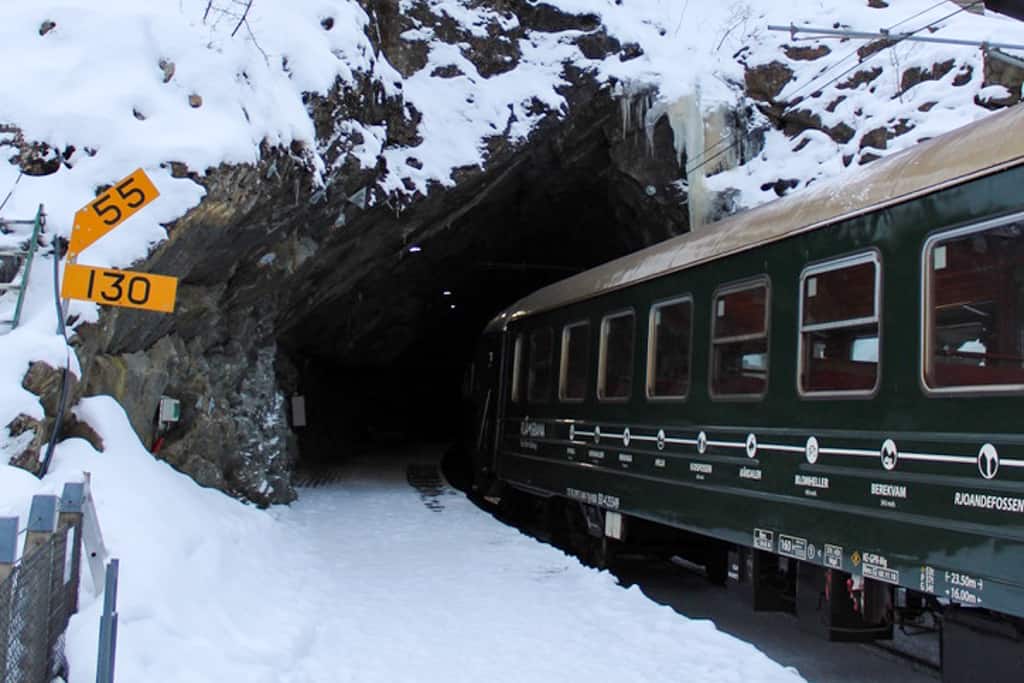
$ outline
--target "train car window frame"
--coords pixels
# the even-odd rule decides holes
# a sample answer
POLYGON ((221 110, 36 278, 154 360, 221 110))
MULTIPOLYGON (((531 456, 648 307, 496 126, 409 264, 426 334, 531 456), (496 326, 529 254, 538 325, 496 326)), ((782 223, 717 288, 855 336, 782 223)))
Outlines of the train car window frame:
POLYGON ((646 400, 660 402, 685 402, 689 397, 692 386, 693 368, 693 346, 695 305, 693 295, 689 293, 683 295, 665 299, 652 303, 649 313, 645 387, 646 400), (686 390, 682 394, 674 395, 658 395, 654 393, 655 375, 655 368, 657 345, 655 326, 655 316, 657 311, 663 308, 687 302, 690 307, 690 321, 688 334, 686 390))
POLYGON ((522 362, 524 335, 520 332, 515 339, 513 349, 510 400, 513 404, 520 404, 522 401, 521 389, 522 379, 522 362))
POLYGON ((597 382, 596 392, 598 401, 605 403, 625 403, 631 400, 636 379, 635 375, 631 375, 628 395, 624 396, 609 397, 605 396, 605 388, 606 384, 608 323, 612 320, 624 317, 632 317, 633 321, 631 328, 631 344, 632 348, 631 361, 635 369, 636 353, 636 319, 635 310, 631 308, 617 310, 602 317, 600 328, 597 382))
POLYGON ((551 400, 554 368, 554 336, 551 326, 543 326, 531 330, 528 335, 529 351, 528 349, 526 366, 527 374, 526 401, 528 405, 548 404, 551 400), (543 363, 537 364, 538 358, 535 357, 534 338, 538 335, 546 335, 548 339, 548 351, 543 363), (535 371, 538 367, 546 365, 547 369, 546 383, 535 395, 535 371))
POLYGON ((591 343, 590 336, 590 320, 580 320, 563 326, 562 331, 559 370, 558 393, 558 401, 565 403, 581 403, 585 400, 589 383, 590 357, 590 347, 591 343), (586 352, 582 360, 585 373, 585 385, 581 395, 571 397, 567 395, 567 384, 569 365, 569 339, 571 330, 582 327, 586 329, 586 352))
POLYGON ((882 261, 880 252, 875 248, 868 251, 843 256, 812 264, 804 268, 799 279, 797 316, 797 355, 796 386, 799 397, 810 399, 871 399, 877 395, 881 385, 882 365, 882 335, 881 312, 883 302, 882 293, 882 261), (866 324, 877 324, 877 355, 875 381, 871 389, 839 389, 805 390, 802 381, 805 361, 804 348, 804 333, 825 330, 831 330, 860 326, 866 324), (804 301, 805 283, 809 277, 859 265, 871 262, 875 268, 873 306, 873 315, 808 325, 804 325, 804 301))
POLYGON ((762 401, 767 394, 770 380, 771 356, 771 305, 772 295, 771 278, 765 274, 718 286, 712 293, 710 311, 711 320, 709 329, 710 339, 708 351, 708 367, 707 386, 710 398, 714 401, 730 402, 755 401, 762 401), (756 393, 724 393, 715 390, 716 345, 765 338, 765 377, 763 391, 756 393), (715 339, 715 327, 719 298, 725 295, 761 287, 765 288, 764 319, 763 333, 755 335, 742 335, 715 339))
POLYGON ((934 387, 929 384, 928 374, 934 341, 932 326, 932 313, 933 287, 931 263, 934 248, 941 242, 945 242, 969 235, 989 231, 996 228, 1024 222, 1024 211, 954 228, 944 228, 931 233, 923 244, 921 254, 921 287, 919 303, 920 317, 918 380, 923 393, 929 397, 956 396, 992 396, 1024 393, 1024 383, 1008 384, 975 384, 954 386, 934 387))

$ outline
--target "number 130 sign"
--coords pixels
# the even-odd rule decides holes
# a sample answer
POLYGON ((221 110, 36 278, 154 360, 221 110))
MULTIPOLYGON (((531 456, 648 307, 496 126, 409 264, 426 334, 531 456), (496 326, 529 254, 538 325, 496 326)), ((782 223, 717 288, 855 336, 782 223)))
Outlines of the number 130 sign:
POLYGON ((76 255, 113 229, 122 223, 159 196, 157 189, 142 169, 138 169, 103 193, 80 210, 76 212, 69 245, 69 253, 76 255))

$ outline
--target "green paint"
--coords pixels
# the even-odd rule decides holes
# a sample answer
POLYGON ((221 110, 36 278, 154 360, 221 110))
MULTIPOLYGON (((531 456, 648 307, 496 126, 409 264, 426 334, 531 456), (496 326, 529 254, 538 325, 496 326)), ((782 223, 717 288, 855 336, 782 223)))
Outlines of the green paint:
POLYGON ((612 497, 624 513, 751 546, 757 529, 771 532, 774 550, 798 554, 815 553, 806 560, 901 585, 1024 617, 1024 507, 1024 468, 1001 467, 995 480, 982 478, 976 460, 982 444, 995 444, 1002 460, 1024 460, 1024 396, 1018 393, 981 396, 928 396, 920 386, 922 246, 931 233, 1024 211, 1024 167, 1017 167, 908 202, 511 323, 504 340, 489 335, 482 346, 504 354, 491 379, 510 371, 511 340, 519 333, 549 325, 559 341, 563 325, 589 319, 592 355, 586 397, 582 402, 515 405, 509 402, 507 380, 498 403, 499 452, 477 454, 481 474, 565 496, 569 490, 612 497), (882 267, 880 385, 874 397, 808 398, 797 395, 797 323, 800 274, 810 264, 876 249, 882 267), (724 284, 766 275, 770 283, 769 372, 767 395, 757 400, 711 399, 708 388, 712 293, 724 284), (693 297, 693 347, 689 396, 683 401, 648 401, 644 395, 650 304, 683 294, 693 297), (598 332, 603 315, 631 307, 637 314, 633 393, 627 402, 603 403, 596 400, 598 332), (881 448, 891 438, 903 456, 891 471, 883 468, 881 448), (823 450, 812 464, 804 451, 811 435, 823 450), (753 458, 747 457, 745 442, 752 432, 761 446, 753 458), (713 444, 701 455, 694 444, 702 430, 713 444), (658 430, 685 443, 658 444, 658 430), (912 458, 915 454, 948 456, 939 462, 912 458), (570 427, 586 433, 570 441, 570 427), (597 425, 603 434, 598 442, 590 434, 597 425), (620 435, 629 427, 629 445, 620 435), (834 447, 855 453, 829 453, 834 447))

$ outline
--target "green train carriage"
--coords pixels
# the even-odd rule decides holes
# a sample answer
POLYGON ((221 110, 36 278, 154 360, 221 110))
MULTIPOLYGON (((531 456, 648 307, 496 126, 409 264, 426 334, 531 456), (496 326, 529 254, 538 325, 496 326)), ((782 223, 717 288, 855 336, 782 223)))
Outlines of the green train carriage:
POLYGON ((492 370, 478 373, 477 486, 495 492, 507 486, 552 500, 572 500, 612 536, 629 541, 631 523, 688 531, 733 549, 734 569, 767 594, 758 577, 777 572, 779 557, 798 569, 797 587, 845 594, 827 620, 832 638, 857 630, 877 637, 901 609, 913 604, 964 605, 964 619, 993 615, 1011 630, 1009 652, 1018 652, 1024 594, 1024 107, 1016 107, 786 198, 630 255, 539 290, 501 313, 484 331, 477 363, 492 370))

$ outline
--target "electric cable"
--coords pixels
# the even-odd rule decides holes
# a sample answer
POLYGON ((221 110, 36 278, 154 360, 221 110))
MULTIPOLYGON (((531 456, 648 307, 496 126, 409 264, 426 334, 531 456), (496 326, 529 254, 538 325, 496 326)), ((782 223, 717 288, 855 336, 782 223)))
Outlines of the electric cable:
MULTIPOLYGON (((970 4, 963 6, 954 11, 919 28, 895 38, 892 44, 856 63, 815 90, 821 90, 838 81, 886 49, 893 47, 903 41, 906 36, 915 35, 974 7, 983 4, 984 0, 976 0, 970 4)), ((706 158, 700 163, 686 169, 686 175, 699 170, 711 162, 729 152, 740 144, 741 140, 738 136, 728 147, 706 158)), ((794 96, 813 85, 822 77, 834 68, 858 53, 859 48, 838 61, 796 90, 790 96, 794 96)), ((784 109, 781 116, 788 114, 800 102, 796 102, 784 109)), ((915 15, 894 25, 894 27, 924 13, 920 12, 915 15)), ((924 11, 930 11, 939 5, 935 5, 924 11)))
POLYGON ((0 204, 0 211, 2 211, 5 206, 12 196, 24 173, 24 170, 19 170, 19 173, 7 194, 0 204))
MULTIPOLYGON (((906 37, 914 35, 924 30, 931 28, 935 25, 984 2, 984 0, 974 0, 976 1, 919 28, 904 34, 898 34, 898 37, 893 38, 892 44, 877 52, 873 53, 844 71, 815 90, 821 90, 838 81, 848 74, 879 54, 885 50, 891 48, 904 41, 906 37)), ((788 107, 783 111, 783 115, 789 112, 798 103, 794 103, 788 107)), ((814 83, 814 79, 804 86, 814 83)), ((852 54, 856 54, 855 50, 852 54)))
POLYGON ((68 340, 63 308, 60 297, 60 265, 62 246, 62 241, 60 237, 55 235, 53 239, 53 270, 54 298, 57 317, 57 333, 64 338, 66 350, 66 363, 62 371, 62 381, 60 397, 54 423, 41 466, 39 477, 44 478, 51 465, 66 410, 66 405, 70 388, 70 378, 71 350, 68 340))

